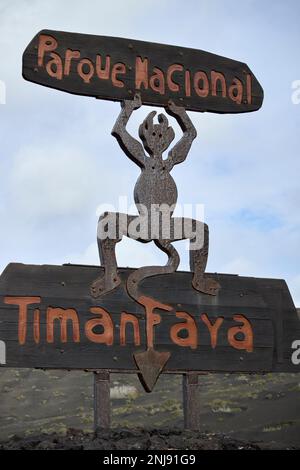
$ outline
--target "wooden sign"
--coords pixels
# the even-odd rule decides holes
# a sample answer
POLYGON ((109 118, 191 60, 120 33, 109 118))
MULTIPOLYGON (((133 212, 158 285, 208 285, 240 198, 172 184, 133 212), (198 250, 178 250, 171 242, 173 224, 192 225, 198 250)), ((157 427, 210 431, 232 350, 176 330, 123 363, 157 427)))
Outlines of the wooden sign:
POLYGON ((133 98, 135 92, 140 92, 143 104, 158 106, 165 106, 170 98, 177 105, 193 111, 223 113, 241 113, 255 111, 261 107, 263 100, 263 90, 254 75, 246 64, 199 50, 119 38, 72 33, 57 31, 43 30, 35 36, 24 52, 23 59, 23 77, 31 82, 75 94, 117 101, 133 98))
POLYGON ((0 279, 0 337, 1 367, 55 368, 66 369, 105 369, 117 371, 138 371, 133 355, 146 349, 146 334, 154 350, 170 354, 163 371, 184 373, 188 371, 299 372, 300 368, 296 361, 292 362, 293 348, 300 339, 300 321, 285 282, 281 280, 249 278, 230 275, 210 275, 223 286, 217 297, 202 295, 191 287, 192 273, 182 272, 149 278, 141 284, 144 305, 134 302, 127 294, 124 283, 133 269, 119 269, 123 283, 116 291, 94 300, 89 293, 89 287, 94 278, 102 272, 101 268, 70 265, 62 266, 41 266, 9 264, 0 279))

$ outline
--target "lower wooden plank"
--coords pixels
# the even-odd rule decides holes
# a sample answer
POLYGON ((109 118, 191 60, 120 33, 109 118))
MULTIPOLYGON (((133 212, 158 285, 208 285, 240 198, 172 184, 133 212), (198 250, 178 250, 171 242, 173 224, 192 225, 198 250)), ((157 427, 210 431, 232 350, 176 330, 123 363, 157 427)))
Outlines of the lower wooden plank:
MULTIPOLYGON (((94 279, 103 272, 101 268, 85 266, 42 266, 10 264, 0 277, 0 367, 33 367, 42 368, 136 370, 133 354, 147 349, 146 327, 148 323, 145 307, 128 297, 125 284, 131 269, 120 269, 123 284, 114 291, 96 300, 90 296, 89 288, 94 279)), ((283 280, 251 278, 220 274, 210 275, 220 282, 221 289, 217 297, 200 294, 191 287, 192 273, 178 272, 173 274, 153 277, 142 283, 140 288, 143 295, 168 308, 154 307, 152 314, 159 315, 159 323, 152 326, 155 350, 170 352, 171 356, 165 367, 164 371, 209 371, 230 372, 299 371, 299 364, 292 362, 295 352, 292 346, 300 337, 300 321, 286 284, 283 280)))

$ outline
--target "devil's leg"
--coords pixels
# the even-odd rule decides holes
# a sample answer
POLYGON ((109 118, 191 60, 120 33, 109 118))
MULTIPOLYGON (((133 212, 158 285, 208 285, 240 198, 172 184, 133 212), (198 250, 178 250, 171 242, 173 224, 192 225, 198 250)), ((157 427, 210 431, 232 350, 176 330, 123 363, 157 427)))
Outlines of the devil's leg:
POLYGON ((173 218, 171 227, 173 231, 171 239, 175 240, 186 239, 190 239, 190 248, 189 252, 190 260, 190 269, 194 274, 192 282, 193 287, 200 292, 211 295, 216 295, 220 287, 220 285, 214 280, 204 275, 208 259, 209 243, 209 230, 207 225, 197 220, 185 218, 173 218))
POLYGON ((122 240, 123 235, 126 235, 128 230, 128 224, 137 216, 127 216, 126 214, 112 213, 104 213, 99 219, 97 234, 98 247, 101 265, 104 269, 104 275, 96 279, 91 286, 91 294, 95 299, 111 291, 120 285, 121 280, 118 274, 118 270, 116 256, 116 244, 122 240))
POLYGON ((217 295, 220 285, 216 281, 211 278, 204 276, 208 258, 209 246, 209 230, 207 225, 197 221, 192 221, 195 223, 193 232, 197 232, 196 238, 191 239, 190 244, 190 269, 194 274, 192 282, 193 287, 200 292, 211 295, 217 295), (198 240, 195 239, 198 237, 198 240))

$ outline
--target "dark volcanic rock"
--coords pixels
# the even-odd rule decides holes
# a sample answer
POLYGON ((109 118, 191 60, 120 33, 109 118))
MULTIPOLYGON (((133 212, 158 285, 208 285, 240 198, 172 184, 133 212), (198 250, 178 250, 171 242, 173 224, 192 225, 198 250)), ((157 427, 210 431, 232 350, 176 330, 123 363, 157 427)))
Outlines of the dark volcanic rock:
POLYGON ((70 429, 64 437, 56 434, 24 438, 15 437, 4 443, 0 444, 0 450, 10 450, 14 449, 31 450, 49 450, 53 449, 74 450, 86 450, 90 449, 105 450, 113 450, 117 449, 126 450, 201 450, 209 449, 220 450, 250 450, 257 450, 261 448, 256 444, 238 441, 225 436, 212 434, 206 434, 195 431, 195 432, 176 429, 172 430, 167 429, 147 431, 140 429, 113 430, 109 431, 98 432, 97 435, 84 433, 81 431, 70 429))

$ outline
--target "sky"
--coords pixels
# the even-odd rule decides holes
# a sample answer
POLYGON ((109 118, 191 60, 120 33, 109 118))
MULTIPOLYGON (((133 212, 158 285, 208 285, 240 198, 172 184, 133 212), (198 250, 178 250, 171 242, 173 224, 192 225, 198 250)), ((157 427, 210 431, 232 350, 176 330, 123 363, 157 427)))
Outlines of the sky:
MULTIPOLYGON (((238 3, 234 0, 127 0, 110 2, 97 0, 50 0, 0 0, 0 118, 0 272, 11 262, 34 264, 60 264, 64 263, 99 264, 96 241, 97 220, 104 204, 118 205, 119 197, 126 197, 133 205, 133 188, 140 171, 123 153, 110 133, 120 109, 120 104, 72 95, 26 82, 22 77, 22 52, 41 28, 129 38, 201 49, 247 63, 264 88, 265 98, 262 109, 255 113, 231 115, 189 112, 197 130, 198 136, 185 163, 172 170, 179 192, 178 204, 204 204, 205 220, 210 229, 210 250, 207 271, 251 276, 286 279, 296 305, 300 306, 300 169, 299 144, 300 105, 292 102, 293 83, 300 79, 300 3, 296 0, 244 0, 238 3), (3 85, 7 90, 3 105, 3 85)), ((150 264, 165 264, 166 258, 156 247, 126 239, 117 246, 118 265, 135 267, 150 264)), ((134 114, 129 125, 130 131, 136 135, 139 124, 150 110, 144 106, 134 114)), ((177 242, 181 257, 180 269, 188 270, 188 254, 186 242, 177 242)))

